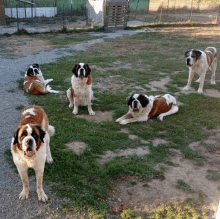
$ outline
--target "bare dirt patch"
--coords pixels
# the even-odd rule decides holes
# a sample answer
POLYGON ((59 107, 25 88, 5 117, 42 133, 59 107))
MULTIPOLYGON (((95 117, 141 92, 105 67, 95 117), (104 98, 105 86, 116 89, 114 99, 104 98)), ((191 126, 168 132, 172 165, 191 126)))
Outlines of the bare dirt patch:
POLYGON ((77 154, 78 154, 78 155, 83 153, 86 149, 87 148, 87 144, 86 144, 83 142, 77 141, 73 141, 75 142, 70 142, 65 145, 69 148, 69 149, 73 151, 77 154))
POLYGON ((88 120, 97 122, 108 121, 112 121, 113 119, 113 111, 104 111, 106 112, 99 111, 95 111, 95 115, 94 116, 88 115, 78 115, 75 117, 87 119, 88 120))
POLYGON ((8 51, 6 52, 15 56, 26 56, 30 54, 35 54, 41 51, 49 50, 52 49, 52 45, 50 42, 43 40, 38 40, 28 36, 16 36, 14 35, 9 38, 8 37, 3 46, 4 50, 8 51))

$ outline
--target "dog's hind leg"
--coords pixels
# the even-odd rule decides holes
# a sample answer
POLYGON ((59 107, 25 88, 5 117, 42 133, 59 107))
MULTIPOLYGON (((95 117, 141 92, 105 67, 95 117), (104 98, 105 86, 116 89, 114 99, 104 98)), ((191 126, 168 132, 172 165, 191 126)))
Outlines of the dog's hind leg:
MULTIPOLYGON (((48 136, 51 134, 53 134, 49 131, 49 135, 47 133, 45 137, 45 142, 46 146, 45 144, 46 148, 46 159, 48 163, 52 163, 53 161, 51 154, 50 148, 49 143, 50 145, 50 137, 48 136)), ((49 125, 49 130, 51 126, 52 128, 52 126, 49 125)), ((55 128, 53 133, 55 132, 55 128)))
POLYGON ((156 118, 161 121, 163 120, 163 117, 174 114, 177 112, 178 112, 179 108, 177 105, 172 105, 171 109, 168 111, 164 113, 162 113, 156 118))
POLYGON ((46 85, 54 80, 52 79, 47 79, 45 80, 44 81, 45 86, 46 85))

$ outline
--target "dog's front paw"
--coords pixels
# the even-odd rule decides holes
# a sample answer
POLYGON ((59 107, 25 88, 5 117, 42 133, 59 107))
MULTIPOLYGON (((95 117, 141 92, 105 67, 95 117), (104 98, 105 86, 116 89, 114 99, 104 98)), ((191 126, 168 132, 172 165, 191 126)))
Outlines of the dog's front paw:
POLYGON ((48 156, 47 155, 46 160, 48 163, 52 163, 53 161, 52 157, 50 156, 48 156))
POLYGON ((24 199, 28 199, 29 193, 30 192, 26 191, 23 189, 21 193, 19 195, 19 199, 24 200, 24 199))
POLYGON ((38 201, 41 201, 46 202, 48 199, 47 195, 45 194, 43 190, 39 191, 38 192, 38 201))
POLYGON ((89 112, 89 115, 95 115, 95 112, 93 110, 89 112))
POLYGON ((160 121, 163 121, 163 116, 160 115, 156 118, 160 121))
POLYGON ((75 115, 79 114, 78 113, 78 110, 73 110, 72 114, 73 113, 75 115))
POLYGON ((183 88, 183 90, 188 91, 189 89, 189 87, 187 86, 183 88))
POLYGON ((199 94, 204 92, 203 91, 202 89, 198 89, 198 91, 197 91, 199 94))
POLYGON ((73 106, 74 105, 70 103, 69 106, 69 108, 72 108, 73 106))
POLYGON ((121 118, 119 118, 114 121, 119 122, 121 121, 121 118))
POLYGON ((210 84, 215 85, 217 83, 214 81, 210 81, 210 84))
POLYGON ((125 120, 121 120, 119 123, 122 125, 125 125, 129 123, 125 120))

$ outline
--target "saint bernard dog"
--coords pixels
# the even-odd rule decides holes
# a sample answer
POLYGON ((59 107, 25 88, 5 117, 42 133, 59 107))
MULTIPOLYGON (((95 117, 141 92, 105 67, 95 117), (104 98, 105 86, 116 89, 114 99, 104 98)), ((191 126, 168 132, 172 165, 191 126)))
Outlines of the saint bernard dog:
POLYGON ((116 122, 120 122, 119 123, 124 125, 133 122, 137 122, 146 121, 156 116, 158 120, 162 121, 163 117, 177 113, 179 108, 178 108, 176 100, 172 95, 168 94, 166 94, 162 96, 150 96, 139 94, 133 94, 128 98, 127 102, 129 109, 128 113, 117 119, 116 122))
POLYGON ((25 74, 24 81, 23 86, 24 84, 24 91, 31 94, 38 95, 50 93, 59 93, 59 91, 52 90, 52 89, 49 84, 48 86, 47 84, 54 80, 53 79, 49 79, 45 80, 41 71, 38 64, 33 64, 32 66, 31 64, 25 74))
POLYGON ((80 63, 75 65, 75 66, 72 70, 73 76, 72 74, 71 81, 72 87, 68 89, 66 94, 67 98, 67 101, 70 101, 69 108, 75 107, 74 108, 72 113, 76 115, 77 113, 78 115, 78 108, 80 105, 83 106, 87 106, 88 108, 89 115, 95 115, 95 113, 92 109, 92 105, 91 101, 93 97, 92 84, 92 78, 90 74, 91 70, 88 64, 82 63, 80 63))
POLYGON ((53 126, 49 125, 48 118, 44 110, 39 106, 32 105, 23 109, 21 116, 20 124, 18 125, 15 133, 11 143, 11 150, 14 162, 17 168, 23 184, 23 189, 19 196, 19 199, 27 199, 29 194, 29 183, 28 176, 27 172, 28 168, 34 168, 36 175, 36 180, 37 188, 38 200, 44 202, 48 200, 47 196, 44 192, 42 184, 45 163, 46 159, 48 163, 52 163, 53 161, 51 154, 49 145, 50 141, 50 137, 55 133, 55 129, 53 126))
POLYGON ((216 84, 215 81, 215 74, 217 66, 217 49, 214 47, 208 47, 203 51, 195 49, 191 49, 190 51, 185 52, 185 60, 186 64, 189 68, 189 74, 187 86, 182 89, 185 90, 189 90, 193 78, 195 73, 199 75, 199 79, 195 81, 199 83, 199 88, 197 92, 199 93, 203 93, 203 89, 205 78, 206 73, 208 69, 210 69, 212 73, 210 83, 212 84, 216 84))

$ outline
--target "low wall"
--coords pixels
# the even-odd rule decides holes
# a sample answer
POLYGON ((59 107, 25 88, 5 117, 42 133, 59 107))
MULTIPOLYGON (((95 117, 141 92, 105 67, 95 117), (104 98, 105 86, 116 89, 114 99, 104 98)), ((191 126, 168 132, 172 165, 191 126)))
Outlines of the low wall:
MULTIPOLYGON (((33 7, 33 17, 53 17, 57 15, 57 7, 42 7, 36 8, 38 7, 33 7)), ((31 18, 32 16, 32 8, 28 8, 30 7, 26 8, 18 8, 18 18, 31 18), (25 15, 26 12, 26 17, 25 15)), ((17 12, 16 8, 5 8, 5 15, 11 18, 17 18, 17 12)))

